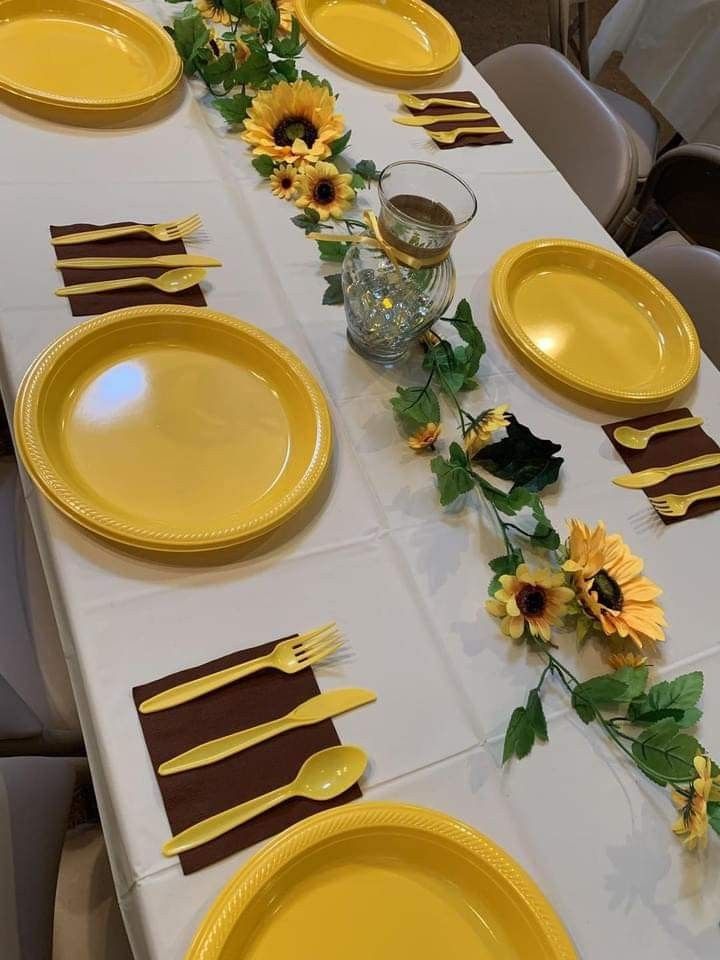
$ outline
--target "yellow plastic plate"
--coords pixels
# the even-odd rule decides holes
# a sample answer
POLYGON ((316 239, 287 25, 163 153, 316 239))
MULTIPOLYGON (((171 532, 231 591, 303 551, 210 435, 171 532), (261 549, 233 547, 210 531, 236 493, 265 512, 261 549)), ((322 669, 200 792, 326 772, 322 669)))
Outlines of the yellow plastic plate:
POLYGON ((390 82, 420 82, 437 78, 456 64, 461 54, 460 41, 451 25, 436 11, 421 0, 296 0, 295 12, 307 37, 329 57, 350 72, 369 79, 390 82))
POLYGON ((135 10, 107 0, 0 0, 0 90, 38 104, 88 110, 118 110, 149 103, 169 92, 181 79, 182 65, 169 36, 149 18, 135 10))
POLYGON ((585 394, 606 400, 646 403, 670 398, 693 381, 699 367, 700 349, 696 331, 684 308, 660 282, 628 259, 591 244, 563 239, 541 239, 513 247, 501 257, 494 268, 491 291, 493 308, 500 327, 524 357, 555 380, 585 394))
POLYGON ((230 316, 191 307, 145 306, 115 311, 79 324, 49 347, 26 372, 15 407, 15 428, 18 448, 26 468, 45 495, 66 514, 94 532, 126 544, 164 551, 204 550, 236 544, 267 532, 295 512, 316 486, 328 462, 332 430, 327 406, 318 384, 297 357, 269 335, 230 316))
POLYGON ((264 847, 227 885, 201 924, 185 960, 276 960, 306 957, 315 960, 527 960, 576 960, 576 954, 557 916, 534 882, 502 849, 466 825, 438 812, 414 806, 386 803, 359 803, 318 814, 285 831, 264 847))

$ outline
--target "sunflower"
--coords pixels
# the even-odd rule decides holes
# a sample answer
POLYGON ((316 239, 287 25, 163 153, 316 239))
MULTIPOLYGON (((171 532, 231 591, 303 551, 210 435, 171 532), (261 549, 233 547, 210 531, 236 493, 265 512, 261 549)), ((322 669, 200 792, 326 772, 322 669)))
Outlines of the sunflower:
POLYGON ((195 0, 195 5, 197 9, 203 17, 224 26, 229 26, 232 21, 232 16, 223 6, 222 0, 195 0))
POLYGON ((628 667, 636 669, 641 667, 647 664, 647 658, 631 652, 613 654, 607 657, 607 661, 614 671, 623 668, 628 667))
POLYGON ((465 448, 466 452, 471 459, 492 439, 493 432, 508 425, 506 413, 509 405, 505 404, 484 411, 473 423, 464 436, 465 448))
POLYGON ((237 36, 234 41, 234 58, 238 66, 239 66, 246 62, 252 53, 247 43, 237 36))
POLYGON ((414 450, 419 451, 427 448, 434 449, 434 445, 438 438, 441 432, 441 425, 430 421, 406 439, 408 444, 414 450))
POLYGON ((645 642, 665 640, 663 629, 666 623, 663 611, 656 599, 663 591, 648 578, 641 576, 644 561, 634 556, 618 534, 608 535, 602 521, 592 530, 580 520, 572 519, 568 521, 570 534, 566 543, 568 558, 562 567, 572 574, 577 597, 586 614, 599 623, 605 635, 629 639, 640 650, 645 642))
POLYGON ((313 163, 330 155, 330 144, 344 132, 344 121, 342 116, 334 113, 335 100, 326 87, 313 85, 304 79, 292 83, 282 82, 276 84, 268 90, 261 91, 254 97, 244 124, 243 139, 252 146, 254 155, 267 155, 278 161, 300 164, 313 163))
POLYGON ((272 194, 286 200, 293 200, 297 192, 299 175, 297 168, 289 164, 280 164, 269 177, 272 194))
POLYGON ((331 216, 337 218, 352 205, 355 197, 355 190, 350 185, 353 175, 340 173, 335 165, 328 162, 321 161, 312 166, 306 166, 299 183, 299 196, 296 202, 297 207, 314 209, 322 220, 326 220, 331 216))
POLYGON ((707 842, 708 821, 707 802, 720 800, 720 779, 712 776, 712 763, 708 757, 699 755, 694 758, 694 766, 698 776, 691 784, 688 791, 672 791, 672 801, 680 812, 680 816, 672 828, 674 833, 679 836, 687 835, 683 842, 690 849, 694 849, 696 845, 705 846, 707 842))
POLYGON ((562 571, 554 572, 548 567, 532 569, 525 563, 518 565, 515 575, 504 575, 500 577, 501 588, 484 604, 491 615, 502 619, 501 627, 502 633, 514 639, 519 639, 527 626, 533 637, 539 637, 546 642, 550 640, 551 628, 567 613, 567 605, 574 597, 573 591, 565 586, 562 571))

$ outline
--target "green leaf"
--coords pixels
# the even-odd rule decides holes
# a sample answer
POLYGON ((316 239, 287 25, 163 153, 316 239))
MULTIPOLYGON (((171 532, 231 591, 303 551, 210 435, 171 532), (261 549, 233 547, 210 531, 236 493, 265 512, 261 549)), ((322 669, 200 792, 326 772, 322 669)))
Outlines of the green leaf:
POLYGON ((575 700, 573 697, 572 705, 581 720, 586 724, 588 724, 594 720, 596 715, 595 709, 593 705, 583 700, 575 700))
POLYGON ((637 741, 632 744, 632 752, 642 769, 659 783, 674 782, 688 782, 696 777, 693 762, 696 755, 702 752, 700 745, 695 738, 681 732, 679 726, 674 720, 667 718, 654 724, 642 732, 637 741))
POLYGON ((177 17, 173 21, 173 37, 177 51, 184 63, 186 75, 191 75, 197 70, 197 58, 199 53, 207 44, 210 38, 210 33, 198 11, 194 6, 190 5, 177 17))
POLYGON ((545 513, 543 504, 537 494, 522 487, 515 488, 508 493, 495 487, 483 478, 476 474, 475 478, 486 498, 500 512, 508 516, 515 516, 522 512, 525 508, 529 508, 535 526, 530 530, 520 529, 538 546, 552 550, 557 549, 560 543, 559 536, 552 526, 545 513))
POLYGON ((333 90, 331 85, 328 80, 306 70, 301 70, 301 79, 306 80, 314 86, 324 86, 332 96, 333 90))
POLYGON ((234 72, 235 64, 235 60, 232 53, 226 52, 216 59, 208 63, 204 68, 204 75, 207 81, 212 84, 220 83, 225 77, 234 72))
POLYGON ((541 699, 537 689, 534 689, 529 692, 526 710, 528 720, 533 730, 536 737, 544 741, 548 740, 547 724, 541 699))
POLYGON ((573 692, 573 698, 579 700, 581 699, 596 706, 618 702, 623 702, 628 690, 628 684, 622 680, 617 679, 615 675, 605 674, 593 678, 577 685, 573 692))
POLYGON ((252 161, 252 165, 262 177, 267 178, 272 174, 274 167, 274 163, 271 157, 262 155, 254 158, 252 161))
POLYGON ((249 40, 248 45, 251 51, 249 57, 237 69, 235 74, 238 85, 247 85, 256 89, 261 87, 268 79, 273 71, 273 65, 265 48, 258 45, 257 41, 249 40))
POLYGON ((349 244, 342 242, 329 240, 327 241, 323 240, 321 241, 316 241, 320 254, 320 259, 324 261, 333 262, 343 262, 349 244))
POLYGON ((474 458, 491 474, 501 479, 513 481, 513 489, 520 486, 532 491, 537 492, 556 480, 563 460, 554 456, 561 448, 559 444, 535 437, 528 427, 518 422, 512 414, 508 414, 507 436, 497 442, 488 445, 480 449, 474 458))
MULTIPOLYGON (((223 7, 236 19, 244 18, 244 4, 243 0, 223 0, 223 7)), ((234 39, 234 34, 229 38, 224 36, 223 39, 234 39)))
POLYGON ((304 230, 306 234, 311 233, 323 228, 323 225, 319 223, 319 216, 315 210, 307 208, 304 213, 295 216, 291 218, 291 222, 295 225, 304 230))
POLYGON ((366 180, 361 176, 354 172, 352 174, 350 185, 355 190, 362 190, 367 188, 368 184, 366 180))
POLYGON ((342 287, 342 282, 341 273, 328 275, 324 279, 328 286, 324 294, 322 301, 323 305, 335 305, 344 303, 344 297, 342 287))
POLYGON ((243 122, 247 115, 248 109, 252 101, 251 98, 243 94, 239 94, 232 97, 220 98, 213 101, 214 106, 219 110, 225 120, 230 124, 238 124, 243 122))
POLYGON ((639 698, 631 704, 629 715, 630 719, 637 719, 644 713, 668 708, 685 710, 694 707, 702 694, 704 679, 701 671, 694 672, 676 677, 672 680, 660 682, 651 687, 643 698, 639 698))
POLYGON ((708 820, 710 825, 716 833, 720 834, 720 802, 714 802, 714 801, 707 804, 708 820))
POLYGON ((421 425, 432 422, 439 423, 441 418, 438 398, 434 391, 429 387, 411 387, 407 388, 401 387, 396 388, 397 396, 392 397, 390 402, 396 414, 401 417, 421 425))
POLYGON ((666 709, 653 710, 643 714, 632 721, 637 724, 651 724, 663 719, 669 718, 678 722, 678 726, 689 726, 693 724, 683 724, 679 721, 683 719, 685 711, 679 709, 665 708, 666 709))
POLYGON ((462 350, 463 365, 468 379, 472 378, 478 370, 480 361, 486 350, 485 344, 482 335, 474 322, 471 309, 467 300, 463 299, 459 302, 454 317, 444 319, 453 325, 463 341, 467 344, 467 348, 462 350))
POLYGON ((351 170, 366 181, 372 181, 379 180, 380 174, 374 162, 370 160, 360 160, 351 170))
POLYGON ((683 711, 682 715, 678 720, 679 726, 683 728, 694 726, 699 722, 702 717, 703 713, 698 707, 690 707, 683 711))
POLYGON ((293 60, 281 60, 275 62, 274 66, 276 71, 281 74, 283 80, 287 80, 289 82, 294 82, 298 76, 297 68, 293 60))
POLYGON ((648 666, 632 667, 625 666, 615 671, 612 676, 617 680, 626 684, 627 688, 625 693, 621 698, 616 698, 617 702, 630 702, 641 696, 645 689, 648 677, 649 670, 648 666))
POLYGON ((519 707, 514 710, 509 723, 504 742, 502 763, 506 763, 511 757, 516 756, 520 759, 528 755, 534 744, 535 734, 525 707, 519 707))
POLYGON ((452 443, 449 449, 450 457, 446 460, 440 456, 434 458, 431 462, 431 470, 437 476, 441 504, 445 506, 451 503, 460 496, 473 488, 474 480, 466 455, 460 446, 456 443, 452 443))
POLYGON ((339 156, 346 148, 350 140, 352 131, 348 129, 345 134, 330 144, 331 156, 334 157, 339 156))
POLYGON ((488 586, 488 592, 491 597, 501 588, 500 580, 501 576, 514 574, 519 564, 523 562, 523 558, 522 553, 516 549, 513 553, 503 555, 490 561, 489 566, 495 575, 488 586))

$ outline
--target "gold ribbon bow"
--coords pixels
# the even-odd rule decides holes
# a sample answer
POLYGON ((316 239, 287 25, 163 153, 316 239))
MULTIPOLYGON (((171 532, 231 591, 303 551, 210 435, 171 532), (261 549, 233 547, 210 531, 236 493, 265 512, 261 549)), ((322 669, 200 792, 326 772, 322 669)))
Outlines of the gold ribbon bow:
POLYGON ((364 211, 363 218, 372 234, 344 234, 315 232, 307 234, 308 239, 329 242, 344 242, 371 246, 382 251, 391 261, 396 269, 401 264, 415 270, 438 265, 447 258, 449 251, 449 246, 440 250, 436 249, 424 256, 418 256, 412 255, 394 246, 383 236, 377 217, 373 211, 364 211))

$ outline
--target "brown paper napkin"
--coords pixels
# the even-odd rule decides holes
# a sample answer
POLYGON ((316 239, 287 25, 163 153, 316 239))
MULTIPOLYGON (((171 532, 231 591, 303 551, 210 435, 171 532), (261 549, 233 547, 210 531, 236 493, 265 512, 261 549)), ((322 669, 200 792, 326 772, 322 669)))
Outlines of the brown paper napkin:
MULTIPOLYGON (((156 776, 173 835, 199 821, 291 781, 310 754, 341 743, 331 720, 289 731, 217 763, 171 776, 156 776)), ((267 669, 196 700, 154 714, 138 714, 148 750, 155 771, 162 762, 203 742, 280 717, 320 691, 311 667, 291 675, 267 669)), ((295 797, 224 835, 180 856, 183 872, 187 875, 267 838, 316 812, 360 798, 362 792, 356 785, 334 800, 323 803, 295 797)), ((239 652, 134 688, 133 695, 136 707, 147 698, 180 683, 269 653, 277 641, 239 652)))
MULTIPOLYGON (((196 285, 179 294, 167 294, 150 287, 141 287, 96 294, 88 294, 68 298, 73 316, 91 316, 117 309, 139 305, 174 304, 202 307, 207 305, 200 287, 196 285)), ((152 257, 161 255, 187 253, 183 240, 163 242, 146 235, 140 234, 111 240, 65 245, 54 248, 57 260, 81 257, 152 257)), ((134 267, 122 269, 62 269, 63 285, 118 279, 137 276, 157 277, 171 267, 134 267)), ((128 225, 136 221, 124 221, 116 223, 96 224, 79 223, 70 225, 50 226, 50 235, 54 237, 102 228, 128 225)))
MULTIPOLYGON (((720 450, 717 443, 699 427, 659 435, 651 440, 645 450, 631 450, 620 445, 613 439, 613 432, 618 426, 627 425, 643 429, 668 421, 693 416, 687 407, 611 423, 603 426, 604 432, 631 472, 635 473, 653 467, 668 466, 678 462, 720 450)), ((631 492, 644 493, 648 498, 666 494, 686 494, 720 484, 720 466, 676 476, 645 490, 631 492)), ((705 500, 692 505, 684 517, 668 517, 658 514, 664 523, 670 524, 711 512, 720 508, 720 500, 705 500)))
MULTIPOLYGON (((479 146, 492 144, 511 143, 511 139, 505 132, 489 134, 468 134, 460 137, 452 144, 435 143, 442 151, 466 146, 479 146)), ((441 91, 443 92, 418 93, 413 95, 423 100, 433 97, 443 97, 460 100, 467 101, 470 112, 482 111, 486 112, 479 102, 475 94, 470 91, 441 91)), ((437 131, 448 131, 456 129, 460 126, 471 126, 480 128, 486 126, 500 126, 492 116, 485 120, 469 121, 465 124, 461 121, 448 121, 436 123, 422 129, 437 131)), ((439 105, 433 105, 421 111, 414 108, 406 107, 412 115, 417 116, 421 115, 426 117, 451 113, 459 113, 463 109, 439 105)))

